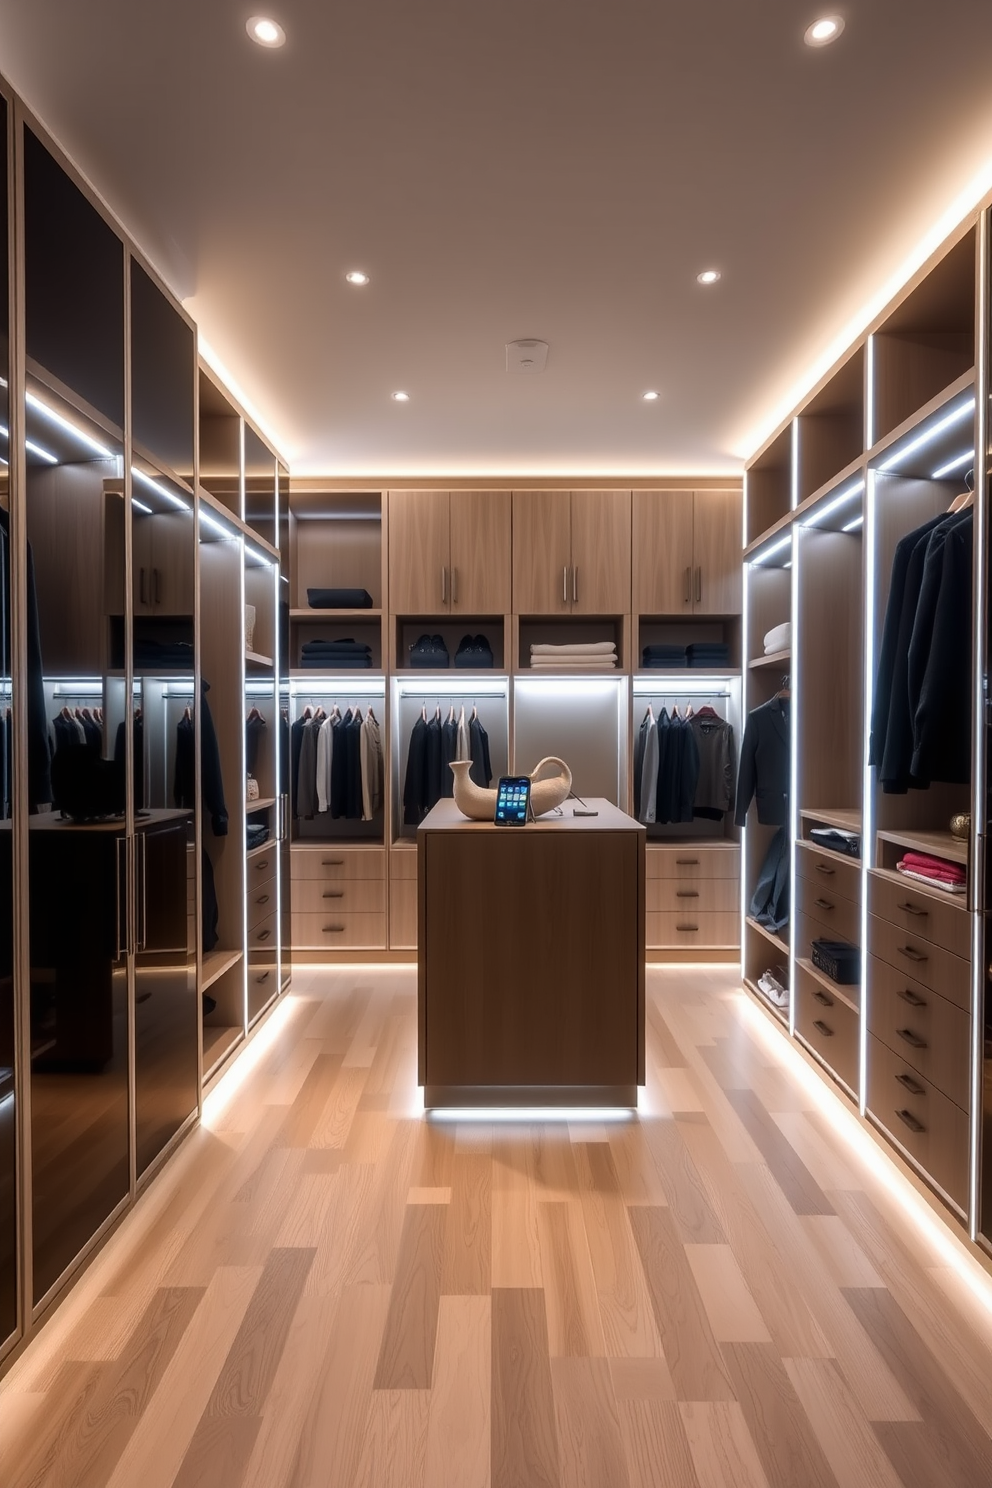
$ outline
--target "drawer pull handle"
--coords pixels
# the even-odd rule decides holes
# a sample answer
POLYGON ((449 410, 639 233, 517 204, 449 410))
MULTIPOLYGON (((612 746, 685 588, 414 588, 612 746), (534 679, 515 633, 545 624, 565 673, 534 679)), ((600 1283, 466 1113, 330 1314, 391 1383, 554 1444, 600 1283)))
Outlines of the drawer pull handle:
POLYGON ((925 1008, 927 1004, 926 1000, 917 995, 909 989, 899 989, 897 993, 898 997, 914 1008, 925 1008))
POLYGON ((925 1125, 918 1120, 912 1113, 907 1110, 903 1109, 895 1111, 897 1116, 914 1134, 924 1133, 926 1129, 925 1125))
POLYGON ((823 991, 818 989, 813 992, 814 999, 823 1006, 830 1007, 834 1005, 833 999, 823 991))
POLYGON ((834 876, 836 871, 833 867, 821 862, 819 862, 814 865, 817 872, 818 872, 826 876, 834 876))
POLYGON ((898 909, 915 917, 924 918, 928 917, 929 911, 915 906, 908 902, 897 904, 898 909))
POLYGON ((256 871, 261 871, 268 867, 269 859, 256 860, 255 865, 256 871))
POLYGON ((916 963, 923 963, 928 959, 927 955, 918 951, 910 945, 903 947, 897 947, 897 952, 916 963))
POLYGON ((831 911, 836 907, 835 904, 820 897, 814 901, 815 906, 823 910, 831 911))
POLYGON ((916 1096, 922 1096, 926 1094, 926 1088, 907 1074, 904 1073, 895 1077, 897 1083, 904 1087, 908 1092, 916 1096))
POLYGON ((928 1045, 927 1041, 923 1040, 910 1029, 896 1029, 898 1036, 910 1045, 913 1049, 926 1049, 928 1045))
POLYGON ((676 891, 676 897, 682 899, 698 899, 699 895, 698 891, 676 891))
POLYGON ((695 858, 678 858, 675 860, 677 866, 699 866, 699 860, 695 858))
POLYGON ((345 929, 345 926, 341 924, 333 924, 329 925, 325 925, 323 928, 324 933, 343 933, 345 929))
POLYGON ((326 891, 322 894, 322 898, 327 899, 342 899, 344 896, 344 890, 338 891, 326 891))
POLYGON ((331 866, 344 866, 344 860, 338 859, 334 859, 332 860, 322 860, 321 865, 326 867, 331 866))
POLYGON ((698 932, 699 928, 698 924, 680 923, 676 927, 676 929, 681 932, 698 932))
POLYGON ((833 1030, 821 1020, 815 1020, 813 1026, 816 1030, 826 1037, 830 1037, 833 1036, 833 1030))
POLYGON ((271 972, 267 971, 255 978, 257 984, 261 984, 268 980, 271 972))
POLYGON ((256 901, 257 905, 262 905, 269 902, 269 895, 270 894, 266 893, 259 896, 256 901))
POLYGON ((271 930, 266 929, 258 934, 257 939, 261 942, 265 941, 271 936, 271 930))

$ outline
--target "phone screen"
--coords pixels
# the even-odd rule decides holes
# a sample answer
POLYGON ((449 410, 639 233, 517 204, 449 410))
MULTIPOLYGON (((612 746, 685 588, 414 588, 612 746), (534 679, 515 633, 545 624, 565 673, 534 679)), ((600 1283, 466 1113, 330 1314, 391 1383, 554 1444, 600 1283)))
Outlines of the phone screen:
POLYGON ((501 777, 498 783, 496 808, 494 820, 497 825, 522 825, 526 823, 528 815, 531 783, 528 777, 501 777))

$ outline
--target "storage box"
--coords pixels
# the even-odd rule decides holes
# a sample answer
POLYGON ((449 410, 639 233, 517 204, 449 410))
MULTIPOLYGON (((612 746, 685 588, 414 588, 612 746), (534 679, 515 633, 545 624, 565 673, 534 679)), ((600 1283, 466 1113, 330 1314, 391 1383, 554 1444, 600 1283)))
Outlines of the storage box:
POLYGON ((814 938, 812 942, 811 957, 814 966, 840 985, 852 984, 860 982, 860 949, 845 942, 814 938))

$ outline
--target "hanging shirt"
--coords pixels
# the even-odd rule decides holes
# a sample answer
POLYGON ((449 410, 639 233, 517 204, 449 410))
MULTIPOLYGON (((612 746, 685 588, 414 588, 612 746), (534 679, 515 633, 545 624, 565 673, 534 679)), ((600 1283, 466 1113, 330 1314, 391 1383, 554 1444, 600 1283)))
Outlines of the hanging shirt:
POLYGON ((469 726, 470 744, 470 755, 472 766, 469 772, 470 779, 479 787, 488 788, 493 780, 489 750, 488 734, 479 718, 474 716, 469 726))
POLYGON ((736 770, 734 733, 732 725, 722 718, 702 713, 694 716, 689 724, 698 750, 699 766, 693 811, 694 816, 717 820, 732 808, 736 770))
POLYGON ((333 719, 329 714, 320 725, 317 738, 316 781, 317 809, 319 813, 325 813, 330 809, 332 760, 333 754, 333 719))
POLYGON ((641 769, 639 787, 640 811, 638 819, 645 823, 655 823, 656 816, 659 775, 659 731, 658 722, 652 714, 646 718, 641 730, 641 769))
POLYGON ((428 725, 425 717, 419 717, 412 731, 408 749, 403 791, 404 824, 416 826, 422 821, 427 809, 426 760, 428 725))
POLYGON ((378 723, 369 711, 361 724, 361 765, 363 808, 363 820, 371 821, 381 806, 383 766, 381 743, 378 723))

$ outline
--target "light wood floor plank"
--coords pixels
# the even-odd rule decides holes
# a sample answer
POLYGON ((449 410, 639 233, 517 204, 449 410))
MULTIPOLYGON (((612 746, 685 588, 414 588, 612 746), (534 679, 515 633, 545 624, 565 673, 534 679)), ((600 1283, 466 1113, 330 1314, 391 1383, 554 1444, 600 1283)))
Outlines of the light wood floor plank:
POLYGON ((786 1359, 784 1363, 792 1384, 839 1485, 856 1484, 861 1488, 903 1488, 903 1484, 881 1446, 877 1436, 833 1360, 786 1359))
POLYGON ((375 1390, 429 1390, 432 1378, 439 1306, 442 1258, 447 1205, 412 1205, 407 1208, 396 1274, 374 1382, 375 1390))
POLYGON ((492 1407, 491 1474, 492 1488, 565 1488, 560 1479, 557 1433, 543 1292, 538 1288, 494 1288, 492 1296, 492 1407))
POLYGON ((700 1488, 680 1411, 676 1402, 645 1400, 623 1400, 618 1407, 622 1439, 625 1452, 630 1488, 656 1488, 660 1484, 671 1484, 683 1488, 700 1488))
POLYGON ((355 1481, 355 1488, 421 1488, 424 1482, 430 1402, 430 1392, 425 1389, 375 1390, 371 1397, 360 1466, 355 1481))
POLYGON ((581 1144, 574 1149, 586 1238, 597 1292, 606 1354, 615 1357, 660 1357, 663 1352, 650 1299, 620 1189, 620 1183, 608 1144, 581 1144))
POLYGON ((603 1355, 605 1350, 597 1296, 580 1209, 574 1202, 538 1203, 537 1209, 551 1357, 603 1355))
POLYGON ((785 1370, 783 1362, 773 1346, 758 1344, 726 1344, 723 1348, 739 1402, 771 1488, 840 1488, 785 1370))
POLYGON ((446 1224, 441 1289, 444 1295, 488 1295, 492 1285, 492 1159, 486 1155, 460 1152, 453 1157, 451 1199, 446 1224))
POLYGON ((443 1296, 440 1303, 426 1454, 425 1488, 490 1488, 492 1361, 491 1298, 481 1296, 443 1296))
POLYGON ((569 1488, 628 1488, 629 1478, 608 1363, 604 1358, 552 1358, 551 1367, 557 1427, 561 1482, 569 1488))
POLYGON ((686 1255, 715 1338, 720 1343, 772 1343, 770 1333, 750 1292, 729 1245, 706 1245, 692 1244, 685 1246, 686 1255))
MULTIPOLYGON (((736 1401, 706 1403, 696 1402, 682 1404, 679 1408, 698 1482, 700 1488, 769 1488, 769 1482, 747 1427, 741 1407, 736 1401)), ((797 1483, 793 1488, 806 1488, 797 1483)))

